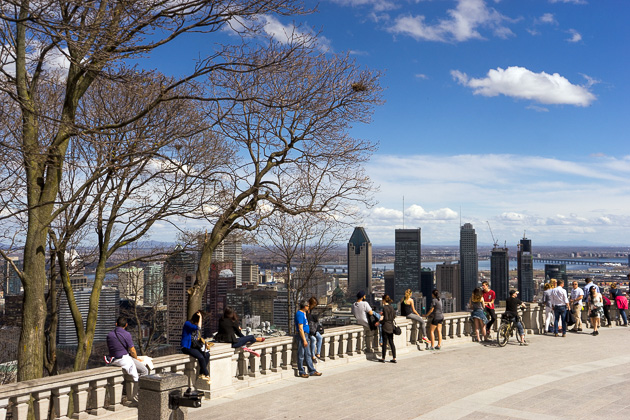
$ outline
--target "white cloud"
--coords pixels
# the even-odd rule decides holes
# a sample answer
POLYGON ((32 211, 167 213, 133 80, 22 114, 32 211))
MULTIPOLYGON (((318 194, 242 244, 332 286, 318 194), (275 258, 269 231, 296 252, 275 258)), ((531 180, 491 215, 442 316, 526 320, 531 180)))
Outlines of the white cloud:
POLYGON ((418 221, 425 220, 453 220, 458 218, 458 213, 454 211, 449 208, 444 208, 432 211, 427 211, 422 207, 418 205, 414 204, 409 207, 405 212, 410 218, 418 221))
POLYGON ((558 23, 552 13, 546 13, 541 16, 541 17, 537 19, 537 22, 545 24, 555 24, 557 25, 558 23))
POLYGON ((332 2, 336 3, 343 6, 349 6, 353 7, 368 6, 372 7, 376 11, 384 11, 391 10, 395 9, 399 7, 395 1, 385 0, 332 0, 332 2))
POLYGON ((582 37, 580 33, 579 33, 574 29, 569 29, 568 32, 572 36, 566 40, 566 41, 574 43, 582 40, 582 37))
POLYGON ((587 1, 585 0, 549 0, 550 3, 563 3, 582 4, 587 4, 587 1))
POLYGON ((514 33, 502 23, 511 20, 492 8, 488 8, 483 0, 459 0, 456 8, 447 11, 449 18, 441 19, 435 24, 426 23, 424 15, 415 15, 399 16, 388 30, 393 33, 407 35, 419 40, 447 42, 460 42, 472 39, 484 39, 478 29, 483 27, 491 29, 495 36, 506 38, 514 33))
POLYGON ((533 110, 537 112, 549 112, 549 109, 547 108, 535 105, 530 105, 525 108, 533 110))
POLYGON ((450 71, 453 78, 460 84, 471 88, 474 94, 491 97, 503 95, 519 99, 526 99, 545 104, 562 104, 580 106, 584 107, 589 105, 596 99, 595 95, 588 90, 588 86, 574 85, 558 73, 550 74, 545 72, 535 73, 523 67, 513 66, 506 69, 499 68, 489 70, 485 78, 470 78, 464 73, 457 70, 450 71))
POLYGON ((415 77, 421 79, 428 79, 428 76, 424 74, 420 73, 416 74, 415 73, 415 77))
POLYGON ((266 33, 281 43, 289 43, 292 39, 299 38, 313 39, 319 49, 325 52, 332 50, 330 40, 325 37, 320 35, 315 38, 315 34, 310 30, 304 31, 293 24, 284 25, 276 18, 269 15, 264 15, 259 18, 264 22, 263 28, 266 33))

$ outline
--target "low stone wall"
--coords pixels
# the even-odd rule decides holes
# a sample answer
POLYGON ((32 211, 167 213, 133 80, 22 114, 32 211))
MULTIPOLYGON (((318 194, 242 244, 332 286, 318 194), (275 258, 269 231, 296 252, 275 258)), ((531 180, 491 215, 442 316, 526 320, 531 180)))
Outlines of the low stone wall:
MULTIPOLYGON (((0 420, 7 418, 18 420, 26 419, 30 410, 35 419, 69 419, 68 414, 72 411, 72 418, 82 419, 95 417, 111 411, 131 410, 122 394, 125 386, 127 395, 131 394, 132 380, 118 367, 103 367, 95 369, 0 386, 0 420), (71 392, 73 407, 69 407, 71 392)), ((286 336, 268 339, 251 347, 262 355, 258 357, 238 349, 233 349, 227 344, 216 343, 212 348, 209 367, 211 382, 198 381, 195 386, 204 392, 206 398, 216 398, 234 393, 242 389, 296 375, 297 359, 294 337, 286 336)), ((355 325, 327 329, 323 335, 322 354, 326 368, 375 356, 365 353, 363 328, 355 325)), ((196 381, 196 359, 181 354, 177 354, 153 359, 156 373, 172 372, 186 375, 191 385, 196 381)), ((472 329, 469 312, 446 314, 442 329, 443 341, 471 339, 472 329)), ((402 317, 398 317, 396 321, 403 334, 394 337, 398 353, 421 350, 425 347, 419 340, 417 325, 402 317)), ((536 304, 529 304, 523 315, 523 322, 528 334, 540 334, 544 326, 544 308, 536 304)), ((503 309, 497 308, 498 320, 492 329, 496 332, 503 309)), ((614 305, 611 309, 611 319, 616 320, 618 314, 614 305)), ((375 335, 372 349, 379 349, 375 335)), ((586 314, 584 310, 583 318, 586 322, 586 314)))

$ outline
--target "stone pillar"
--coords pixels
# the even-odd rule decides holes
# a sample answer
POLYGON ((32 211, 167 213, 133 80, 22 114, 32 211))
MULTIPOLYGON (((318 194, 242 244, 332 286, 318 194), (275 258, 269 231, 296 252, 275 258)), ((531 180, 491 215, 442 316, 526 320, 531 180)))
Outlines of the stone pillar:
POLYGON ((123 379, 122 375, 111 378, 109 377, 108 382, 109 400, 106 408, 110 411, 118 411, 124 408, 122 404, 123 379))
POLYGON ((92 390, 91 397, 92 400, 90 404, 91 408, 90 414, 98 416, 106 414, 105 401, 108 383, 107 379, 102 379, 100 380, 93 381, 89 384, 92 390))
POLYGON ((71 391, 71 386, 64 386, 52 390, 54 408, 53 409, 53 414, 55 418, 60 419, 67 419, 69 400, 70 399, 69 395, 71 391))
POLYGON ((188 379, 184 374, 169 373, 141 376, 139 382, 140 389, 139 393, 138 414, 138 420, 183 420, 187 419, 187 408, 181 407, 175 410, 169 409, 169 393, 176 390, 180 390, 183 394, 188 384, 188 379))
POLYGON ((12 418, 16 420, 27 420, 28 417, 29 405, 31 397, 29 393, 24 395, 21 395, 15 398, 15 405, 13 409, 13 414, 12 418))
POLYGON ((35 419, 43 419, 47 418, 49 411, 51 393, 50 390, 44 391, 36 392, 32 394, 33 400, 33 410, 35 419))
POLYGON ((84 419, 89 417, 89 414, 87 412, 89 383, 81 383, 72 386, 73 394, 73 402, 74 408, 72 418, 75 419, 84 419))

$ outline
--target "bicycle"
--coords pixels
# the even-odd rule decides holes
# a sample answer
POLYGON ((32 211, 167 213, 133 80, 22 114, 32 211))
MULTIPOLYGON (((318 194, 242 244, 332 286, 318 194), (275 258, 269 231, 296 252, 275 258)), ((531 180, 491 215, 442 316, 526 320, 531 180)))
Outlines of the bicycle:
MULTIPOLYGON (((510 337, 514 335, 515 331, 517 331, 517 318, 510 314, 503 313, 501 317, 501 323, 497 331, 497 341, 499 346, 502 347, 506 346, 508 342, 510 337)), ((515 339, 520 342, 518 335, 515 339)))

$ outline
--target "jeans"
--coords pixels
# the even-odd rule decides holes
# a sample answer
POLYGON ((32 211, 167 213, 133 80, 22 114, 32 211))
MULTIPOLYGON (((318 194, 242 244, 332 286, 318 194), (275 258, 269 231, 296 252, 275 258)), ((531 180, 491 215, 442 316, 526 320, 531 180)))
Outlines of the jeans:
POLYGON ((304 366, 304 362, 306 362, 309 374, 316 372, 316 370, 313 365, 312 356, 310 350, 310 346, 307 344, 305 347, 302 339, 299 333, 296 337, 298 344, 298 371, 300 375, 305 374, 304 366))
POLYGON ((187 348, 183 347, 182 349, 182 353, 189 355, 197 359, 200 369, 200 373, 204 375, 209 376, 208 365, 210 356, 209 352, 202 352, 196 349, 187 348))
POLYGON ((621 317, 623 321, 624 326, 628 324, 626 310, 624 309, 619 309, 619 312, 621 317))
POLYGON ((516 324, 515 322, 519 336, 524 336, 524 329, 521 321, 517 321, 516 324))
POLYGON ((563 334, 564 335, 565 334, 567 329, 566 320, 566 312, 567 308, 566 305, 555 305, 554 308, 554 334, 558 334, 558 324, 560 320, 562 320, 563 334))
POLYGON ((487 308, 486 306, 485 311, 487 312, 489 316, 489 320, 487 324, 486 325, 486 330, 487 334, 490 334, 492 325, 496 322, 497 317, 496 314, 495 309, 487 308))
POLYGON ((610 310, 611 305, 604 305, 603 307, 604 315, 605 319, 606 317, 607 325, 609 326, 611 325, 610 310))
POLYGON ((239 337, 237 341, 236 342, 232 344, 232 348, 238 348, 252 344, 256 342, 256 338, 252 335, 248 335, 248 336, 239 337))
POLYGON ((311 356, 314 357, 321 354, 322 341, 323 341, 321 334, 317 331, 316 334, 309 337, 310 343, 311 356))

